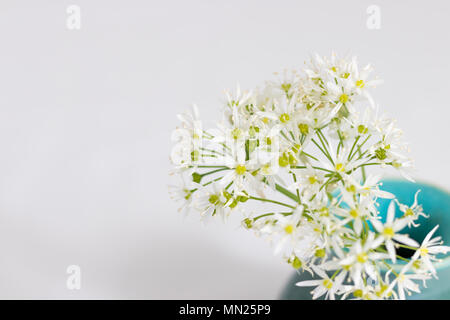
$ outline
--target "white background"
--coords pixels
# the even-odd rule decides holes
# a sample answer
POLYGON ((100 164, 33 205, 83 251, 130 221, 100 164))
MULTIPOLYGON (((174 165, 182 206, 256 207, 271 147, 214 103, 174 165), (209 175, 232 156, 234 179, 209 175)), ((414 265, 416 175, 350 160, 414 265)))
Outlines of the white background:
POLYGON ((373 96, 388 113, 397 118, 409 141, 417 169, 416 177, 450 189, 448 165, 449 151, 449 56, 450 4, 446 1, 195 1, 80 0, 66 1, 2 1, 0 8, 0 298, 193 298, 277 298, 293 269, 271 253, 269 245, 238 226, 239 220, 203 226, 194 213, 184 220, 168 197, 170 138, 170 133, 177 124, 176 115, 195 101, 199 106, 203 117, 211 123, 218 118, 223 88, 233 88, 238 81, 244 89, 254 87, 284 68, 299 67, 312 51, 327 55, 332 51, 357 54, 362 63, 372 62, 385 84, 373 91, 373 96), (82 268, 82 290, 72 292, 66 288, 66 267, 73 264, 82 268), (81 7, 81 30, 66 29, 66 7, 72 3, 81 7), (373 3, 381 8, 381 30, 368 30, 366 8, 373 3))

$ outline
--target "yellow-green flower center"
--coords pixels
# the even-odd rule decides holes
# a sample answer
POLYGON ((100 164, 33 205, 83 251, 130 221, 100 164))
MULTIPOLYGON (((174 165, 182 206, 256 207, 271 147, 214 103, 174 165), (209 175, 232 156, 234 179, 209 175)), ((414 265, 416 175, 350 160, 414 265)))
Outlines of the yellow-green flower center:
POLYGON ((209 200, 210 203, 214 205, 215 205, 219 204, 220 200, 219 201, 220 197, 218 195, 214 194, 212 195, 210 195, 209 200))
POLYGON ((290 83, 283 83, 281 86, 281 88, 286 92, 284 93, 288 93, 289 89, 290 91, 291 85, 290 83))
POLYGON ((360 253, 357 256, 357 261, 360 263, 365 263, 368 259, 368 255, 364 252, 360 253))
POLYGON ((266 163, 268 164, 264 164, 261 169, 262 173, 265 175, 269 175, 271 172, 271 167, 270 163, 266 163))
POLYGON ((292 150, 294 153, 298 153, 300 151, 301 147, 301 145, 299 144, 295 144, 293 148, 292 146, 292 150))
POLYGON ((246 167, 243 165, 238 165, 235 169, 236 173, 239 175, 243 175, 246 171, 246 167))
POLYGON ((335 167, 336 171, 341 172, 343 172, 345 169, 344 164, 340 163, 337 163, 335 167))
POLYGON ((285 113, 281 114, 279 118, 282 123, 285 123, 289 121, 290 119, 290 118, 289 114, 285 113))
POLYGON ((292 234, 292 233, 294 229, 295 228, 291 225, 287 225, 286 227, 285 225, 284 231, 288 234, 292 234))
POLYGON ((428 248, 421 248, 420 250, 420 254, 422 257, 427 256, 429 251, 428 252, 428 248))
POLYGON ((357 129, 359 134, 366 134, 368 132, 368 128, 363 125, 359 125, 357 129))
POLYGON ((183 191, 185 194, 184 198, 185 200, 189 200, 192 194, 190 190, 186 189, 183 189, 183 191))
POLYGON ((323 286, 328 289, 331 289, 333 285, 333 282, 329 279, 325 279, 323 282, 323 286))
POLYGON ((307 124, 302 123, 298 125, 298 127, 301 133, 305 135, 307 135, 309 132, 309 128, 308 124, 307 124))
POLYGON ((279 156, 279 166, 281 167, 285 167, 289 164, 289 160, 288 156, 284 153, 280 158, 279 156))
POLYGON ((356 82, 356 86, 359 88, 363 88, 365 85, 364 81, 362 80, 357 80, 356 82))
POLYGON ((415 269, 420 269, 421 267, 421 260, 415 260, 412 265, 415 269))
POLYGON ((320 258, 324 258, 326 254, 325 249, 317 249, 315 252, 315 256, 320 258))
POLYGON ((324 207, 320 209, 320 214, 323 216, 329 216, 329 209, 326 207, 324 207))
POLYGON ((300 269, 302 267, 302 263, 300 259, 297 257, 295 257, 292 262, 292 266, 296 269, 300 269))
POLYGON ((376 149, 375 152, 375 156, 380 160, 385 160, 387 157, 386 150, 387 149, 379 147, 381 148, 376 149))
POLYGON ((308 180, 310 184, 313 184, 317 182, 317 180, 316 176, 309 176, 308 180))
POLYGON ((359 215, 359 213, 357 209, 351 209, 349 212, 350 216, 354 217, 352 218, 357 218, 359 215))
POLYGON ((297 165, 298 161, 296 157, 294 155, 290 154, 289 153, 288 161, 289 159, 289 164, 294 166, 297 165))
POLYGON ((388 238, 392 238, 395 234, 395 233, 392 227, 385 227, 383 231, 383 235, 388 238))
POLYGON ((244 223, 246 228, 251 229, 252 227, 252 219, 248 218, 247 218, 243 221, 244 223))
POLYGON ((339 97, 339 101, 344 104, 348 102, 349 98, 348 95, 344 93, 345 94, 343 94, 339 97))
POLYGON ((362 298, 363 296, 363 291, 359 289, 355 290, 353 293, 354 297, 358 298, 362 298))
POLYGON ((238 128, 236 128, 232 130, 231 134, 234 140, 236 140, 240 138, 241 134, 241 130, 238 128))
POLYGON ((392 163, 392 165, 393 167, 398 169, 399 168, 403 165, 402 164, 394 160, 392 163))

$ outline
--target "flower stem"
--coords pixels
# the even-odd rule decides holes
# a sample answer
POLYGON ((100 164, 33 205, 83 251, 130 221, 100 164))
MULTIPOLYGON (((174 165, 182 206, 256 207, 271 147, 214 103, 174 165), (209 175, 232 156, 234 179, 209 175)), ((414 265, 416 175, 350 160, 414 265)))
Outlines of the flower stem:
POLYGON ((228 168, 224 167, 226 168, 221 168, 211 171, 201 174, 202 177, 212 174, 214 174, 214 173, 226 170, 229 170, 229 168, 228 168))
POLYGON ((260 201, 273 203, 276 204, 288 207, 292 209, 295 209, 295 207, 290 205, 286 204, 285 203, 274 200, 262 198, 251 196, 250 195, 249 199, 260 201))
POLYGON ((289 198, 296 202, 300 201, 299 200, 296 195, 285 188, 283 187, 278 184, 275 185, 277 191, 278 191, 289 198))
MULTIPOLYGON (((270 213, 268 213, 260 215, 254 218, 253 217, 253 221, 255 221, 261 218, 274 215, 276 213, 272 212, 270 213)), ((285 216, 288 216, 292 214, 292 212, 279 212, 279 214, 281 214, 285 216)))
POLYGON ((361 136, 358 135, 355 139, 355 140, 350 150, 347 160, 350 161, 350 160, 352 156, 353 151, 355 147, 361 136))
POLYGON ((313 139, 310 140, 319 148, 319 149, 327 158, 333 165, 334 167, 334 162, 328 152, 327 152, 313 139))

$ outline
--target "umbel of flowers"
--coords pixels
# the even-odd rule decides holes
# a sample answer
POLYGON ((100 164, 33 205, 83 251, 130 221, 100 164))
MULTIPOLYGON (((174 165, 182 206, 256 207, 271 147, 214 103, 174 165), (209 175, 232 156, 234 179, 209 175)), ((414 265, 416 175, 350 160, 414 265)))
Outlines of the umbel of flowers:
POLYGON ((174 131, 172 139, 176 142, 171 155, 175 168, 173 173, 180 176, 180 186, 170 186, 173 198, 182 202, 180 210, 196 209, 203 219, 241 215, 243 227, 254 231, 256 235, 266 238, 273 244, 275 251, 300 272, 310 272, 315 280, 297 282, 298 286, 312 287, 312 298, 404 299, 407 293, 420 292, 420 286, 437 274, 432 264, 438 260, 438 255, 448 253, 450 247, 444 246, 440 237, 433 237, 437 225, 420 244, 408 236, 407 229, 417 227, 419 216, 427 217, 416 200, 411 204, 402 204, 391 194, 380 189, 380 176, 366 173, 367 169, 396 170, 408 180, 412 162, 407 155, 408 150, 395 121, 384 116, 372 99, 369 90, 379 84, 380 80, 370 78, 371 66, 359 68, 356 58, 339 58, 334 54, 329 58, 315 55, 300 72, 285 72, 275 80, 251 91, 227 92, 222 109, 223 119, 214 129, 204 130, 195 105, 192 111, 178 116, 182 124, 174 131), (392 199, 387 212, 378 212, 377 198, 392 199), (406 257, 399 254, 399 248, 409 249, 412 254, 406 257), (402 212, 401 216, 395 215, 396 207, 402 212), (401 267, 392 267, 400 262, 401 267), (254 206, 259 202, 265 206, 254 206))

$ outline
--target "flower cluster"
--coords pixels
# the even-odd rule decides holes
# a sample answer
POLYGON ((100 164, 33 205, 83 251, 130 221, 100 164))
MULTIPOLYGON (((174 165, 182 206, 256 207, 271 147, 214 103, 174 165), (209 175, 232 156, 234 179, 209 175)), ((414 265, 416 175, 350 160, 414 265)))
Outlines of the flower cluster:
POLYGON ((384 170, 393 169, 409 180, 412 161, 407 155, 408 149, 402 138, 402 131, 396 127, 395 121, 380 113, 368 91, 382 81, 371 78, 372 66, 358 67, 356 59, 339 58, 334 54, 329 58, 314 55, 301 72, 287 72, 277 75, 277 79, 251 91, 226 92, 223 108, 223 120, 212 130, 204 130, 195 105, 191 112, 179 115, 181 126, 174 131, 172 138, 176 143, 171 156, 177 174, 181 176, 182 186, 173 186, 170 191, 174 199, 182 201, 182 211, 197 209, 203 219, 219 216, 225 219, 231 214, 242 214, 242 225, 272 242, 276 251, 296 269, 309 271, 316 280, 298 282, 297 286, 314 286, 313 297, 379 299, 405 298, 405 293, 420 292, 418 281, 424 281, 437 274, 432 263, 438 260, 437 255, 448 253, 450 247, 443 246, 440 237, 431 238, 437 227, 432 230, 421 244, 404 233, 405 228, 418 227, 417 218, 426 216, 417 200, 412 204, 402 204, 391 194, 381 189, 380 175, 366 174, 366 169, 378 167, 384 170), (392 199, 387 212, 378 212, 377 198, 392 199), (411 250, 411 256, 401 256, 399 248, 411 250), (249 203, 261 203, 256 212, 249 203))

